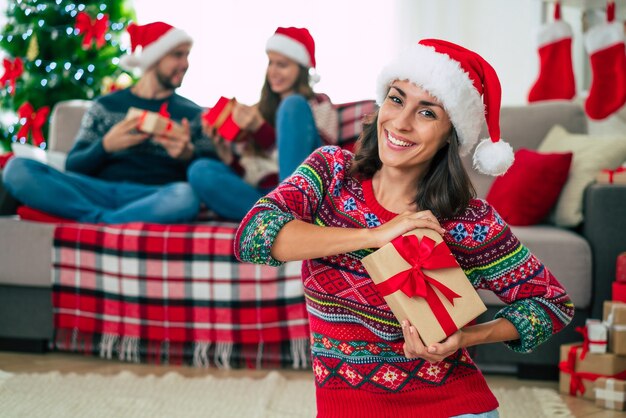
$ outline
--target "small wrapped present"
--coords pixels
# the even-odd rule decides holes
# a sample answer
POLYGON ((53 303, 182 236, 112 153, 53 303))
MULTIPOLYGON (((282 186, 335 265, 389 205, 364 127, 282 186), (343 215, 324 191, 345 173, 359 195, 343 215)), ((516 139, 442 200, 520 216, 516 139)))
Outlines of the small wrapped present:
POLYGON ((589 353, 581 360, 583 344, 574 343, 561 345, 559 369, 560 369, 559 384, 559 392, 573 396, 581 396, 587 399, 594 400, 594 382, 601 377, 620 379, 626 378, 626 358, 609 353, 601 354, 589 353))
POLYGON ((598 173, 595 180, 599 183, 608 184, 626 184, 626 169, 625 165, 613 170, 609 169, 605 169, 598 173))
POLYGON ((576 331, 581 333, 583 336, 583 350, 581 354, 581 358, 584 359, 587 352, 594 353, 607 353, 608 335, 608 329, 606 325, 603 321, 596 319, 587 319, 585 327, 576 327, 576 331))
POLYGON ((236 103, 236 99, 229 99, 221 96, 216 105, 203 114, 203 118, 209 127, 214 127, 219 135, 228 141, 232 141, 236 139, 241 130, 234 121, 232 117, 232 111, 236 103))
POLYGON ((416 328, 423 342, 427 345, 442 341, 485 311, 486 307, 469 281, 439 234, 429 229, 416 229, 395 239, 371 254, 363 258, 362 262, 383 297, 400 323, 406 319, 416 328))
MULTIPOLYGON (((137 130, 155 135, 166 135, 174 133, 184 133, 184 128, 178 123, 169 118, 169 114, 153 112, 142 109, 131 107, 128 111, 126 117, 127 119, 139 116, 139 121, 137 126, 137 130)), ((163 106, 161 112, 167 112, 163 106)))
POLYGON ((622 411, 625 410, 626 402, 626 381, 622 380, 618 380, 611 378, 600 378, 595 381, 595 393, 596 405, 604 408, 622 411))
POLYGON ((616 265, 616 276, 615 280, 618 282, 622 283, 626 283, 626 252, 622 252, 617 256, 616 265))
POLYGON ((603 307, 603 319, 609 330, 609 352, 619 355, 626 356, 626 303, 610 301, 605 301, 603 307))
POLYGON ((626 303, 626 283, 622 282, 618 282, 616 281, 612 283, 612 301, 626 303))

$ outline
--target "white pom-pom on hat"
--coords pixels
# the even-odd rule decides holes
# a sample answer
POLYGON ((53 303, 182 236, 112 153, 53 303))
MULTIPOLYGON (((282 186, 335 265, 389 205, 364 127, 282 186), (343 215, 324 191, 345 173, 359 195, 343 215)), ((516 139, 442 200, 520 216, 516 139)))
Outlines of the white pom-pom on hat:
POLYGON ((481 139, 474 152, 473 159, 474 168, 484 174, 494 176, 498 176, 504 174, 512 164, 514 160, 514 155, 512 147, 501 139, 494 143, 490 138, 481 139))

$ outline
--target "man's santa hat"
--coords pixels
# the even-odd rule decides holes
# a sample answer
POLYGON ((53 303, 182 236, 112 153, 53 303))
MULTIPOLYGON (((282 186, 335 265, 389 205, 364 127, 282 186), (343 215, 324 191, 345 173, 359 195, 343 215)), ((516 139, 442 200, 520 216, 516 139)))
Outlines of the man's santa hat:
POLYGON ((424 89, 439 100, 450 118, 458 137, 461 155, 466 155, 478 140, 483 124, 486 122, 490 138, 482 139, 476 148, 474 155, 474 167, 481 172, 490 175, 501 175, 510 167, 514 158, 511 146, 500 139, 500 129, 499 120, 501 100, 501 86, 496 73, 489 63, 476 53, 460 46, 446 41, 434 39, 426 39, 413 46, 383 68, 378 78, 377 89, 377 99, 379 106, 383 103, 392 82, 396 80, 408 80, 424 89))
POLYGON ((266 52, 274 51, 284 55, 300 64, 306 68, 315 68, 316 64, 315 57, 315 45, 314 40, 309 32, 306 28, 286 27, 278 27, 273 35, 269 38, 266 44, 266 52))
POLYGON ((131 44, 131 53, 124 56, 120 59, 120 66, 127 70, 138 68, 144 71, 157 62, 174 48, 183 43, 190 43, 194 40, 184 31, 176 28, 164 22, 156 22, 143 25, 137 25, 132 23, 128 26, 127 30, 130 36, 131 44))

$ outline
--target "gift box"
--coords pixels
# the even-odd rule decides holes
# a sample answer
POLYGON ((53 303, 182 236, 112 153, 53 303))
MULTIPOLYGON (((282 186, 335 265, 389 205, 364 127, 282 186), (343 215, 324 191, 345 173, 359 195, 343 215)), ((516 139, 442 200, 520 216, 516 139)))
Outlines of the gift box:
POLYGON ((622 252, 624 253, 620 253, 617 257, 616 264, 616 276, 615 280, 618 282, 622 283, 626 283, 626 252, 622 252))
POLYGON ((587 399, 593 400, 595 396, 594 391, 594 382, 598 379, 604 377, 609 378, 622 379, 626 378, 626 357, 622 357, 611 353, 599 354, 589 353, 581 359, 583 349, 583 345, 578 343, 561 345, 559 369, 560 369, 559 382, 559 391, 564 394, 568 394, 572 396, 581 396, 587 399))
POLYGON ((583 345, 587 344, 587 348, 590 353, 607 353, 608 335, 608 329, 605 323, 597 319, 587 319, 584 334, 583 332, 584 340, 583 345))
POLYGON ((618 282, 616 281, 612 283, 612 298, 611 296, 612 301, 626 303, 626 283, 622 282, 618 282))
POLYGON ((625 410, 626 402, 626 381, 622 380, 618 380, 611 378, 600 378, 595 381, 595 393, 596 405, 604 408, 622 411, 625 410))
POLYGON ((609 352, 619 355, 626 356, 626 303, 609 301, 605 301, 603 307, 603 319, 609 330, 609 352))
POLYGON ((371 254, 363 258, 362 262, 381 294, 400 323, 407 319, 417 330, 423 342, 427 345, 442 341, 485 311, 486 307, 469 281, 439 234, 429 229, 417 229, 395 239, 371 254))
POLYGON ((203 118, 209 127, 215 128, 218 134, 225 139, 231 141, 236 139, 241 130, 234 121, 232 117, 232 111, 236 103, 236 99, 229 99, 221 96, 215 106, 214 106, 204 113, 203 118))
POLYGON ((623 166, 613 170, 609 169, 605 169, 598 173, 595 180, 599 183, 608 184, 626 184, 626 167, 623 166))
POLYGON ((155 135, 184 134, 184 128, 180 124, 161 114, 156 112, 153 112, 142 109, 131 107, 128 111, 126 117, 127 119, 139 116, 139 121, 137 125, 137 130, 155 135))

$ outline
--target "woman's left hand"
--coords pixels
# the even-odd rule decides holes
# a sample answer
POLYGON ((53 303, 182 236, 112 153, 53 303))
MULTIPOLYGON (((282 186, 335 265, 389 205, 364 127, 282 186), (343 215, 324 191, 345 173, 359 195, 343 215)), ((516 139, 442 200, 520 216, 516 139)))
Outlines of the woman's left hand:
POLYGON ((429 346, 424 345, 415 327, 406 320, 402 321, 402 329, 405 341, 403 347, 405 355, 408 359, 417 358, 422 358, 431 363, 437 363, 456 352, 460 348, 464 347, 463 342, 463 331, 459 330, 450 336, 442 342, 433 344, 429 346))

